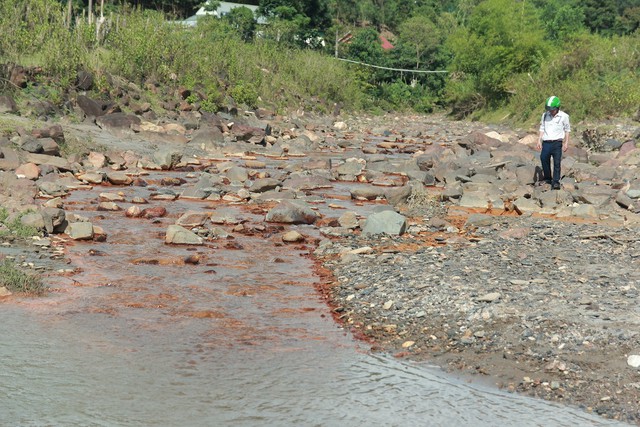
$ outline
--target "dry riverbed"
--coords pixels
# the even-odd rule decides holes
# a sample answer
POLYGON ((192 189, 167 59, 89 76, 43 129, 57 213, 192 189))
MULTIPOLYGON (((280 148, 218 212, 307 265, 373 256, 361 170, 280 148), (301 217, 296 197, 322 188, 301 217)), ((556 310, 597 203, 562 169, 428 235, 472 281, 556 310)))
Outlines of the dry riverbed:
POLYGON ((450 233, 422 223, 403 237, 374 239, 354 238, 335 242, 321 251, 327 269, 333 272, 322 287, 334 308, 335 317, 358 336, 370 342, 372 350, 394 353, 397 357, 434 363, 452 372, 511 391, 579 407, 607 418, 640 423, 640 372, 627 362, 640 353, 638 301, 640 284, 640 232, 633 226, 564 221, 527 215, 519 217, 475 214, 452 209, 446 220, 451 224, 450 233))
MULTIPOLYGON (((24 156, 35 176, 20 198, 8 193, 3 203, 40 208, 45 192, 76 186, 103 185, 115 193, 122 184, 102 181, 115 172, 144 181, 145 169, 169 170, 180 164, 211 203, 245 204, 259 215, 267 214, 274 204, 296 198, 312 211, 324 210, 325 215, 303 214, 313 231, 306 241, 318 262, 319 289, 337 320, 371 345, 371 350, 392 353, 398 357, 435 363, 450 371, 504 389, 571 405, 607 418, 640 424, 640 346, 638 300, 640 293, 640 228, 636 208, 640 182, 630 165, 638 162, 640 152, 631 139, 615 148, 620 151, 594 155, 574 146, 565 161, 565 188, 557 192, 533 183, 535 132, 490 129, 478 124, 452 123, 441 117, 347 119, 348 124, 329 117, 307 122, 301 118, 270 123, 277 132, 267 135, 265 125, 253 117, 242 126, 223 116, 216 125, 201 123, 196 131, 184 125, 177 137, 175 127, 160 131, 142 122, 134 132, 128 128, 108 132, 91 123, 65 124, 66 144, 75 143, 79 152, 64 159, 57 154, 42 160, 42 154, 24 152, 37 133, 6 140, 3 163, 24 166, 24 156), (379 204, 402 213, 407 221, 406 233, 363 235, 366 216, 359 208, 379 204), (428 193, 403 191, 416 183, 428 193), (414 206, 406 196, 423 197, 414 206)), ((51 248, 30 245, 26 253, 8 254, 27 264, 34 259, 51 259, 49 271, 72 269, 60 256, 58 235, 53 237, 51 248)), ((5 166, 6 189, 19 189, 25 170, 5 166)), ((157 193, 173 200, 184 197, 179 179, 157 193)), ((241 233, 246 217, 230 225, 228 233, 241 233)), ((216 229, 210 224, 198 227, 208 239, 216 229)), ((7 254, 18 246, 14 241, 0 251, 7 254)))

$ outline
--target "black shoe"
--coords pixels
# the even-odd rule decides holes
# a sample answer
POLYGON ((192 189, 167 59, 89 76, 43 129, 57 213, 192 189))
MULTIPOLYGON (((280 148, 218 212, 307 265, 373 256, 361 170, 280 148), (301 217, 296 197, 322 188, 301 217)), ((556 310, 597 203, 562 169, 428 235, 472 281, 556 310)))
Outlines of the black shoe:
POLYGON ((560 183, 555 183, 552 185, 552 189, 555 190, 560 190, 561 188, 561 187, 560 183))

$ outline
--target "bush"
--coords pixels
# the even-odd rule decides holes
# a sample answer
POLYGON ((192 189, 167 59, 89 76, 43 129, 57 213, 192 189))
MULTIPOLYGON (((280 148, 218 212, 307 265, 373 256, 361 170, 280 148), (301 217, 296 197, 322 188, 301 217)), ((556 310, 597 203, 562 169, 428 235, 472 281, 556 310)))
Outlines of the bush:
POLYGON ((256 107, 258 98, 258 92, 253 84, 240 81, 231 89, 230 94, 231 96, 237 103, 244 104, 252 108, 256 107))
POLYGON ((21 222, 21 217, 32 211, 26 211, 21 213, 13 219, 14 220, 9 221, 9 215, 8 211, 4 208, 0 208, 0 224, 4 225, 8 229, 5 231, 0 230, 0 236, 3 235, 10 234, 15 236, 20 237, 26 238, 38 235, 39 231, 36 227, 26 226, 21 222))
POLYGON ((630 116, 636 112, 640 101, 640 76, 637 71, 640 67, 640 57, 637 46, 640 45, 640 32, 632 36, 604 38, 595 35, 581 34, 568 41, 562 50, 558 50, 546 61, 538 72, 513 78, 512 83, 515 94, 508 105, 518 122, 539 120, 545 98, 552 95, 560 96, 562 102, 562 108, 570 114, 574 122, 586 119, 600 119, 610 116, 630 116))
POLYGON ((5 287, 12 292, 19 292, 37 295, 41 295, 45 293, 47 289, 42 282, 41 278, 34 274, 30 274, 23 271, 16 267, 13 263, 8 260, 5 260, 0 266, 0 286, 5 287))

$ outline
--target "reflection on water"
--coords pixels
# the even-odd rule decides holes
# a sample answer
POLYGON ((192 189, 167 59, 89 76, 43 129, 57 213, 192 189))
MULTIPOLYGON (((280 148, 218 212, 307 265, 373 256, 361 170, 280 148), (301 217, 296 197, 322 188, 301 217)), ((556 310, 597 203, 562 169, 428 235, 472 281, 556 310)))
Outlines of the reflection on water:
MULTIPOLYGON (((79 242, 70 246, 68 255, 82 270, 72 277, 50 277, 55 292, 43 299, 15 299, 0 306, 0 426, 257 426, 390 426, 513 425, 526 426, 611 425, 605 420, 571 409, 469 385, 446 376, 437 369, 370 354, 332 321, 327 309, 313 289, 312 263, 304 256, 311 248, 303 244, 284 247, 277 236, 233 232, 232 250, 225 246, 230 240, 222 239, 196 249, 164 245, 164 229, 187 209, 229 209, 229 215, 242 217, 248 230, 263 218, 226 207, 180 201, 167 204, 170 216, 156 221, 125 218, 122 212, 99 212, 89 209, 98 192, 75 192, 68 202, 96 224, 102 226, 110 236, 107 242, 79 242), (180 260, 197 255, 200 263, 186 264, 180 260)), ((142 188, 119 189, 127 198, 148 196, 142 188)), ((300 228, 303 234, 313 230, 300 228)))

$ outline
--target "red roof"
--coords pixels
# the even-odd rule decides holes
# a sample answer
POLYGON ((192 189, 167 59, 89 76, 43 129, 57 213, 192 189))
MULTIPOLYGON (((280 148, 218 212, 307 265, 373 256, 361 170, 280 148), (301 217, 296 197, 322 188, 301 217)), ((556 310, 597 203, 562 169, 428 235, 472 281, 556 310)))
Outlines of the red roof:
POLYGON ((380 35, 379 37, 382 43, 382 45, 381 45, 384 50, 389 50, 394 48, 394 47, 384 36, 380 35))

